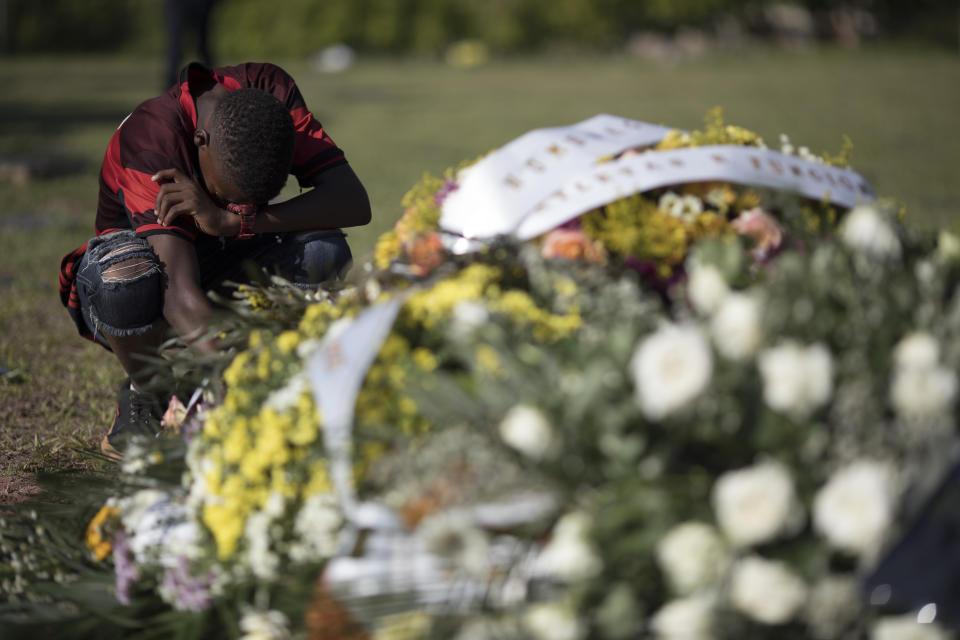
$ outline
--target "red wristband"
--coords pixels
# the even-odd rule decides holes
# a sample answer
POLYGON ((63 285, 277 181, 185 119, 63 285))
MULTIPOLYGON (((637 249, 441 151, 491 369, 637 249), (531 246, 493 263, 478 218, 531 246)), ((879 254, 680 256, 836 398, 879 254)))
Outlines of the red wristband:
POLYGON ((253 230, 255 218, 259 209, 256 205, 248 204, 227 203, 227 210, 240 216, 241 225, 239 233, 234 237, 238 239, 244 239, 249 238, 255 235, 253 230))

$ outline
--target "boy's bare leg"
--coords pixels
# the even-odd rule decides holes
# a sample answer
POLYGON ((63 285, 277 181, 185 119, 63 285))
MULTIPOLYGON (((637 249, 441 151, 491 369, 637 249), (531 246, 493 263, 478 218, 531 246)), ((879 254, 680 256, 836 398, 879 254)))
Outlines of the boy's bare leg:
MULTIPOLYGON (((165 322, 159 321, 147 331, 131 335, 118 336, 104 331, 102 335, 129 377, 133 388, 120 390, 117 413, 108 435, 101 441, 101 450, 108 455, 118 459, 123 456, 114 445, 123 431, 133 425, 137 431, 150 430, 152 419, 143 417, 148 413, 157 419, 159 429, 159 412, 162 408, 155 398, 147 392, 156 370, 156 360, 168 326, 165 322), (111 436, 116 441, 111 444, 111 436)), ((121 283, 135 280, 156 267, 151 260, 142 257, 136 257, 110 265, 102 273, 103 283, 121 283)))
POLYGON ((106 340, 124 370, 130 378, 135 390, 144 390, 148 389, 153 376, 152 366, 150 360, 157 358, 167 327, 166 323, 160 323, 155 327, 143 334, 128 336, 121 336, 105 335, 106 340))

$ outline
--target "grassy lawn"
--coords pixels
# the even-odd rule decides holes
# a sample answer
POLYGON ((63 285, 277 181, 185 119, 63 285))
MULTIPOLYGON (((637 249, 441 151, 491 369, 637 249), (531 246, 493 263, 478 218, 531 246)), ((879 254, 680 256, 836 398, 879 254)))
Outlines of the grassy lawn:
MULTIPOLYGON (((360 259, 370 251, 376 237, 398 219, 402 194, 426 171, 435 172, 492 149, 533 128, 566 124, 603 112, 685 128, 697 127, 709 108, 723 105, 728 121, 756 130, 776 147, 780 132, 815 151, 838 152, 844 133, 854 141, 854 164, 879 193, 903 200, 913 225, 960 228, 960 138, 955 119, 960 110, 960 58, 956 54, 886 50, 849 52, 833 51, 802 54, 766 51, 722 55, 665 68, 621 58, 546 58, 505 61, 467 72, 424 61, 364 60, 343 75, 318 74, 306 62, 278 60, 298 81, 309 106, 329 130, 367 186, 374 204, 374 223, 349 235, 360 259)), ((161 62, 126 59, 10 59, 0 64, 0 155, 63 154, 83 159, 86 168, 66 177, 17 183, 0 176, 0 366, 18 373, 0 379, 0 502, 23 490, 16 481, 33 471, 72 469, 89 464, 73 448, 95 448, 113 410, 113 387, 123 374, 109 353, 78 338, 56 295, 56 270, 61 255, 83 243, 91 232, 97 197, 97 169, 109 135, 136 103, 157 93, 161 62)))

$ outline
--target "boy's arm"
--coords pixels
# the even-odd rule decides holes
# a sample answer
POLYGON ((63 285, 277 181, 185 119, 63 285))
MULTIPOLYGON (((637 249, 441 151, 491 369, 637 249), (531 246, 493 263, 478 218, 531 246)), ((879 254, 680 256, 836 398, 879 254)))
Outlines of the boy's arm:
MULTIPOLYGON (((253 231, 259 233, 324 230, 368 224, 371 217, 369 200, 364 187, 348 164, 342 164, 324 171, 307 181, 313 188, 285 202, 267 205, 256 216, 253 231)), ((198 228, 212 235, 234 237, 240 233, 240 217, 217 206, 194 180, 177 169, 167 169, 157 173, 153 179, 162 183, 157 199, 156 211, 160 225, 169 226, 180 214, 193 216, 198 228)))
POLYGON ((370 203, 365 188, 348 164, 342 164, 324 171, 309 179, 310 190, 284 202, 268 205, 257 216, 254 226, 255 233, 331 229, 367 225, 371 219, 370 203))
POLYGON ((179 335, 201 349, 212 351, 215 347, 212 342, 193 342, 206 330, 213 308, 199 284, 199 266, 196 251, 191 242, 181 237, 171 234, 148 235, 147 240, 163 265, 166 278, 166 286, 163 295, 163 316, 179 335))

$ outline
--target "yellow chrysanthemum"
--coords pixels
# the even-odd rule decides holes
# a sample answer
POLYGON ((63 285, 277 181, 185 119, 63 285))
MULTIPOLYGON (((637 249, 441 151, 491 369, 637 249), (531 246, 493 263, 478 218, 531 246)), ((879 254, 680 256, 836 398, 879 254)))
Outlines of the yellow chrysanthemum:
POLYGON ((113 520, 119 517, 120 512, 119 508, 112 506, 104 505, 95 515, 91 520, 86 529, 85 542, 86 546, 92 553, 95 560, 99 562, 105 559, 112 551, 112 539, 106 535, 106 526, 113 520))
POLYGON ((585 215, 581 219, 586 232, 603 243, 611 253, 624 257, 629 256, 642 261, 648 261, 657 265, 662 275, 667 275, 685 259, 691 237, 687 227, 683 221, 659 209, 656 203, 639 194, 615 202, 585 215))
POLYGON ((659 143, 655 146, 655 150, 661 151, 682 148, 689 145, 689 135, 679 130, 674 129, 669 131, 659 143))
POLYGON ((282 332, 277 338, 275 343, 282 354, 290 354, 300 343, 302 337, 298 331, 292 330, 282 332))
POLYGON ((475 354, 480 370, 490 375, 498 375, 501 371, 501 364, 495 350, 487 344, 480 344, 475 349, 475 354))
POLYGON ((230 387, 239 387, 248 381, 248 376, 246 372, 246 366, 252 357, 250 351, 243 351, 238 354, 224 372, 223 375, 224 382, 230 387))
POLYGON ((203 522, 213 536, 217 549, 218 560, 227 560, 236 550, 237 544, 243 531, 245 519, 243 515, 233 508, 220 504, 208 504, 203 508, 202 515, 203 522))
POLYGON ((415 293, 406 302, 403 310, 414 324, 419 324, 428 329, 435 327, 440 320, 446 318, 458 303, 481 298, 485 294, 492 294, 490 287, 502 277, 502 271, 497 267, 480 263, 476 263, 467 267, 454 276, 439 282, 429 289, 415 293))
POLYGON ((374 263, 378 269, 387 269, 392 261, 399 257, 402 249, 402 244, 397 234, 394 230, 390 230, 381 235, 375 244, 374 253, 374 263))
POLYGON ((415 365, 421 370, 427 372, 437 369, 438 363, 436 356, 429 350, 423 347, 418 347, 412 351, 412 357, 415 365))

